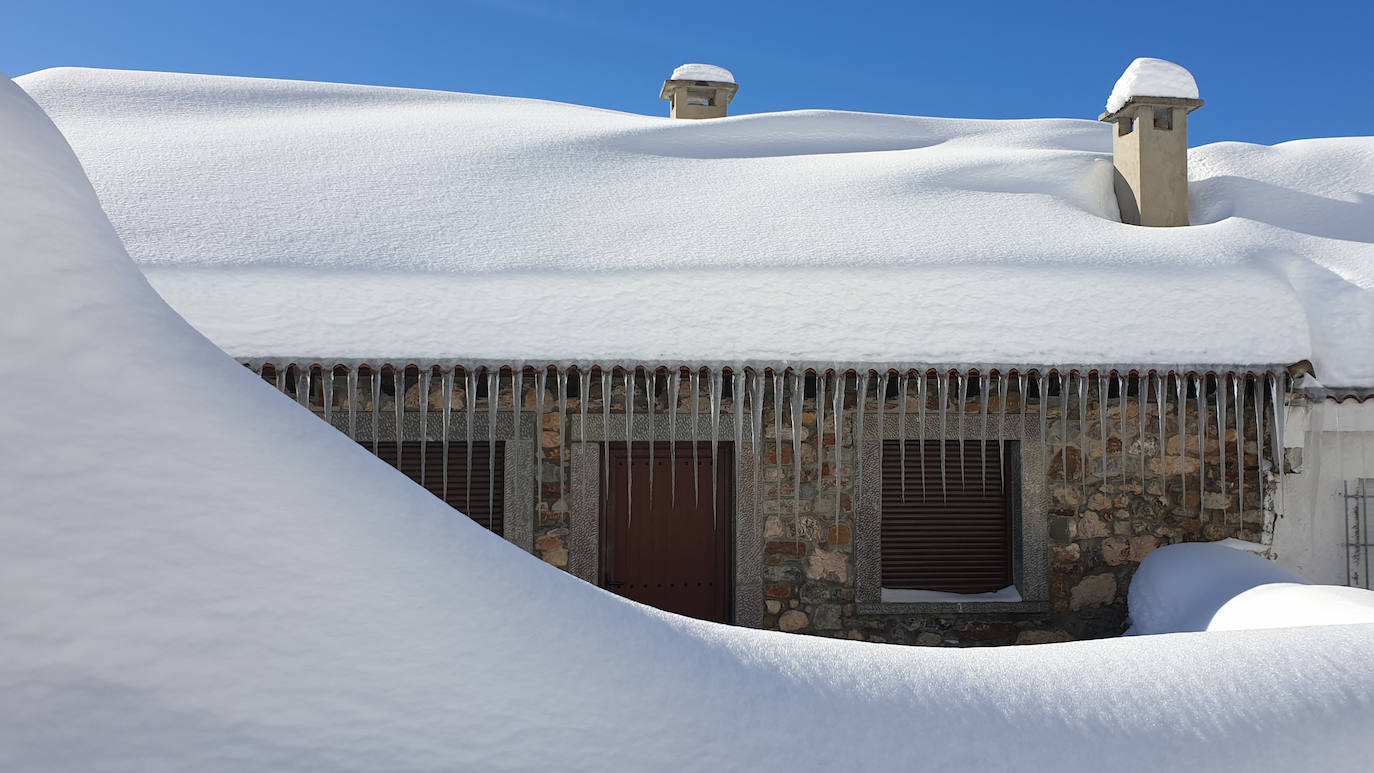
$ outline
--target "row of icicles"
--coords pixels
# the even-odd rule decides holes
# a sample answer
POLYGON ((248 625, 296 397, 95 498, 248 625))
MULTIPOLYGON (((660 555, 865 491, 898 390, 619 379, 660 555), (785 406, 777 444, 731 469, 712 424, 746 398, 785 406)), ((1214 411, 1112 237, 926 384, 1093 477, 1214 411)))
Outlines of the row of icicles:
MULTIPOLYGON (((745 438, 765 438, 765 414, 773 429, 779 480, 776 496, 782 498, 784 435, 790 435, 794 517, 799 517, 803 433, 789 429, 801 425, 808 402, 815 415, 816 482, 823 483, 826 445, 830 445, 837 493, 847 413, 862 428, 870 416, 880 440, 890 417, 906 428, 909 418, 917 421, 915 434, 900 431, 899 450, 905 460, 908 439, 918 439, 931 414, 939 428, 937 437, 1005 447, 1008 415, 1028 429, 1038 420, 1042 482, 1048 483, 1051 460, 1060 455, 1065 485, 1070 485, 1069 451, 1077 444, 1080 482, 1087 499, 1089 449, 1094 431, 1101 448, 1101 478, 1108 483, 1108 434, 1116 429, 1119 474, 1123 487, 1137 462, 1143 490, 1151 457, 1157 457, 1160 499, 1169 505, 1167 456, 1170 417, 1176 422, 1182 456, 1196 432, 1199 466, 1196 483, 1200 517, 1206 517, 1208 436, 1215 433, 1223 514, 1229 507, 1228 434, 1233 435, 1238 515, 1245 510, 1244 466, 1248 425, 1259 471, 1274 468, 1282 487, 1282 445, 1287 373, 1197 373, 1031 370, 1000 372, 913 370, 906 371, 653 367, 487 368, 302 367, 286 363, 262 365, 261 375, 330 421, 335 410, 346 410, 348 435, 356 440, 359 414, 367 413, 375 453, 386 391, 402 396, 392 404, 398 468, 406 414, 418 414, 421 449, 428 440, 431 403, 437 403, 444 456, 442 493, 448 499, 448 454, 455 402, 466 412, 465 435, 470 466, 476 405, 486 393, 490 444, 496 443, 496 417, 504 395, 509 395, 516 441, 521 435, 520 415, 526 386, 533 388, 536 416, 558 407, 559 491, 564 492, 569 404, 575 398, 581 427, 588 427, 589 396, 598 386, 603 427, 609 427, 615 388, 623 389, 624 442, 634 439, 636 415, 641 406, 650 427, 657 412, 687 401, 694 450, 703 402, 708 413, 712 470, 719 442, 723 404, 744 420, 732 422, 734 447, 742 450, 745 438), (981 428, 976 438, 964 438, 964 417, 975 414, 981 428), (407 412, 407 395, 411 388, 428 397, 407 412), (1060 419, 1055 438, 1049 428, 1050 413, 1057 408, 1060 419), (1077 408, 1079 431, 1071 434, 1067 417, 1077 408), (1092 402, 1098 406, 1096 428, 1088 419, 1092 402), (748 413, 734 410, 739 394, 748 413), (1136 421, 1127 421, 1133 406, 1136 421)), ((768 443, 755 443, 754 495, 761 498, 759 477, 768 443)), ((1179 505, 1185 501, 1189 483, 1185 466, 1179 462, 1179 505)), ((864 459, 864 431, 852 437, 856 459, 864 459)), ((679 410, 668 410, 669 437, 675 439, 679 410)), ((603 459, 609 456, 610 433, 602 432, 603 459)), ((854 464, 854 491, 860 487, 861 464, 854 464)), ((835 520, 840 521, 841 497, 835 496, 835 520)), ((537 486, 542 493, 542 472, 536 463, 537 486)))

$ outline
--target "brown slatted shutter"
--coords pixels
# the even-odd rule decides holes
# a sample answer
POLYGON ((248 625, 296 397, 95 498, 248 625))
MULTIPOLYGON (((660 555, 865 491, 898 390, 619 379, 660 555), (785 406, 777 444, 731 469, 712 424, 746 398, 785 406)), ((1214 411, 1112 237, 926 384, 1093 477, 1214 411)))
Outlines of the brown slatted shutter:
MULTIPOLYGON (((996 443, 989 443, 984 450, 977 441, 964 441, 962 475, 959 442, 950 440, 907 440, 905 498, 903 492, 900 440, 885 440, 882 461, 881 576, 882 588, 977 593, 1000 590, 1012 584, 1012 511, 1010 491, 1011 481, 1001 472, 1012 468, 999 456, 996 443), (941 479, 940 450, 943 442, 945 457, 943 485, 941 479), (986 475, 982 453, 986 450, 986 475)), ((1007 444, 1008 455, 1014 452, 1014 444, 1007 444)))
MULTIPOLYGON (((471 517, 474 521, 498 534, 503 534, 504 490, 504 442, 474 441, 472 445, 471 481, 468 481, 467 447, 465 443, 450 443, 448 459, 448 487, 446 503, 471 517), (489 469, 489 459, 494 467, 489 469)), ((421 481, 421 450, 419 441, 403 441, 400 471, 438 497, 443 498, 443 449, 441 442, 430 442, 425 445, 424 481, 421 481)), ((379 444, 377 456, 389 464, 396 466, 397 447, 395 441, 384 441, 379 444)), ((369 442, 360 444, 371 451, 369 442)))

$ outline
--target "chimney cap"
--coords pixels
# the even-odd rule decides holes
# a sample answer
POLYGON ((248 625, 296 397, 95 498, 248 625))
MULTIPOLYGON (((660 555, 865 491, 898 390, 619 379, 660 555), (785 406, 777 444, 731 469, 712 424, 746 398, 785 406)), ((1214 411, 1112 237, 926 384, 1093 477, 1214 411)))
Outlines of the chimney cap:
POLYGON ((729 70, 715 65, 699 63, 686 63, 674 69, 668 80, 673 81, 701 81, 715 84, 719 83, 736 84, 735 78, 729 70))
POLYGON ((1146 105, 1168 107, 1183 107, 1190 113, 1204 105, 1204 100, 1174 97, 1148 96, 1143 95, 1132 97, 1116 111, 1110 112, 1103 112, 1097 120, 1105 122, 1112 122, 1134 113, 1137 108, 1146 105))
POLYGON ((1199 91, 1193 75, 1185 68, 1175 63, 1155 58, 1137 58, 1129 65, 1115 84, 1105 106, 1107 115, 1117 113, 1134 99, 1154 98, 1171 98, 1193 100, 1199 100, 1199 91))

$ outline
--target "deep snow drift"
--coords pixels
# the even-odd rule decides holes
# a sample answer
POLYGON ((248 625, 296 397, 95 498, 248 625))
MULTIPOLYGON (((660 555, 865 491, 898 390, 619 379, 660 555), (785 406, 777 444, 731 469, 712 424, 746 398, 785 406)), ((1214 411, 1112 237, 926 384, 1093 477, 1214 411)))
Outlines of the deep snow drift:
POLYGON ((1089 120, 959 120, 810 110, 680 122, 541 101, 425 91, 192 75, 60 69, 18 79, 70 138, 127 248, 155 286, 187 319, 233 356, 290 360, 385 358, 479 362, 667 362, 817 365, 1286 365, 1310 357, 1327 385, 1374 383, 1374 139, 1311 140, 1268 147, 1224 142, 1192 150, 1192 228, 1140 228, 1120 224, 1112 188, 1110 126, 1089 120))
POLYGON ((1056 771, 1197 769, 1235 771, 1355 768, 1374 755, 1374 737, 1366 731, 1374 703, 1374 626, 1182 635, 980 651, 930 651, 730 628, 673 617, 614 597, 543 564, 461 517, 253 376, 191 329, 158 298, 125 254, 72 153, 38 108, 7 80, 0 83, 0 350, 21 374, 0 410, 0 492, 0 769, 45 771, 828 770, 920 763, 923 768, 1056 771))

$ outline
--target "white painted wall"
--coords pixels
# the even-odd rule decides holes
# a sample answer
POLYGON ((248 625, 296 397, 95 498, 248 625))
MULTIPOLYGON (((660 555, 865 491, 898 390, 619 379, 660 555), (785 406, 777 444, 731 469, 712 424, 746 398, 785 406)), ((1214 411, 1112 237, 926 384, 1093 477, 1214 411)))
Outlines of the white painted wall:
MULTIPOLYGON (((1282 502, 1273 532, 1272 550, 1277 562, 1316 583, 1346 585, 1351 579, 1347 566, 1346 501, 1343 496, 1343 484, 1348 483, 1353 490, 1359 479, 1374 479, 1374 399, 1361 404, 1351 399, 1339 404, 1328 400, 1314 405, 1292 406, 1288 410, 1284 445, 1290 449, 1301 449, 1301 473, 1284 476, 1282 502)), ((1356 555, 1357 584, 1372 585, 1365 578, 1363 555, 1356 555)), ((1374 556, 1369 565, 1374 570, 1374 556)), ((1297 459, 1290 450, 1290 459, 1297 459)))

